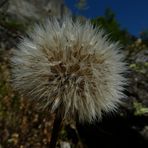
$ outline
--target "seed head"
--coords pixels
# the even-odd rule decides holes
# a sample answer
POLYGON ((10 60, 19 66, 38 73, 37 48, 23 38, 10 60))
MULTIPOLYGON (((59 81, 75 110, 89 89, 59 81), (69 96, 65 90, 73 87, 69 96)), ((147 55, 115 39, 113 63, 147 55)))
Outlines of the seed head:
POLYGON ((85 121, 90 122, 96 119, 101 119, 103 111, 104 112, 114 111, 119 103, 121 102, 120 100, 123 96, 123 86, 125 83, 125 79, 123 76, 125 69, 125 65, 123 61, 123 55, 119 50, 120 48, 118 43, 113 43, 108 40, 107 36, 105 36, 102 30, 99 31, 92 26, 88 21, 83 24, 77 19, 74 23, 71 18, 66 18, 61 21, 55 19, 48 21, 43 25, 37 25, 33 31, 27 35, 30 37, 24 37, 19 45, 17 50, 14 51, 11 59, 12 65, 12 80, 14 88, 21 92, 24 95, 40 103, 41 108, 48 108, 52 111, 55 111, 61 107, 64 112, 64 117, 77 117, 81 121, 85 121))

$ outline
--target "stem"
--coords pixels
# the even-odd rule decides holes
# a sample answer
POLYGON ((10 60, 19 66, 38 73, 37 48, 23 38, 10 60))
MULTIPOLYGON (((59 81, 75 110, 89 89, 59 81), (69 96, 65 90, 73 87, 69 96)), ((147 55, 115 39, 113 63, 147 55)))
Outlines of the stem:
POLYGON ((56 144, 58 137, 59 131, 61 127, 62 120, 62 118, 63 120, 62 115, 58 114, 58 112, 56 112, 55 118, 54 122, 53 127, 51 138, 50 145, 49 143, 49 148, 56 148, 56 144))

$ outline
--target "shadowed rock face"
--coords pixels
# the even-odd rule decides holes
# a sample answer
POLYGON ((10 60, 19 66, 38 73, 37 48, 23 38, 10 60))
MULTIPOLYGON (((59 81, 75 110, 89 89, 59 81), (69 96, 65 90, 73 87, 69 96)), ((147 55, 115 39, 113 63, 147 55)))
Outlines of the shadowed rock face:
POLYGON ((2 5, 1 9, 5 9, 5 12, 12 16, 16 19, 22 20, 25 21, 29 19, 36 20, 43 19, 44 17, 51 16, 55 16, 59 18, 63 15, 68 14, 70 14, 70 12, 66 6, 64 5, 64 1, 62 0, 20 0, 11 0, 4 3, 1 2, 0 4, 2 5))
POLYGON ((96 122, 95 124, 91 125, 86 124, 82 125, 78 124, 77 127, 81 138, 88 147, 89 148, 97 148, 101 147, 105 148, 112 147, 117 148, 136 147, 143 147, 147 146, 148 142, 148 141, 141 136, 142 135, 138 133, 137 127, 137 125, 139 130, 143 128, 144 125, 142 124, 146 124, 148 123, 148 119, 145 117, 136 117, 132 115, 129 115, 125 117, 118 116, 114 117, 109 117, 103 118, 102 122, 96 122))

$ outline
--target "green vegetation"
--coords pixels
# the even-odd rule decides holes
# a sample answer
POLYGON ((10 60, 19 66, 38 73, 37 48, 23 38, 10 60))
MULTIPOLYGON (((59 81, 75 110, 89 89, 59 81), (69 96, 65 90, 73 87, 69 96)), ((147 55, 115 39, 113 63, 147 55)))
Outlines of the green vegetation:
POLYGON ((135 110, 134 114, 137 116, 137 115, 142 116, 140 115, 148 114, 148 107, 144 107, 142 104, 142 103, 135 102, 134 101, 133 106, 135 110))
POLYGON ((105 14, 104 16, 98 17, 92 20, 92 23, 96 26, 103 28, 108 33, 110 38, 115 41, 119 41, 123 44, 125 44, 123 45, 131 43, 131 36, 128 32, 128 31, 124 29, 125 30, 121 29, 121 28, 115 17, 115 13, 109 8, 107 10, 106 8, 105 14))

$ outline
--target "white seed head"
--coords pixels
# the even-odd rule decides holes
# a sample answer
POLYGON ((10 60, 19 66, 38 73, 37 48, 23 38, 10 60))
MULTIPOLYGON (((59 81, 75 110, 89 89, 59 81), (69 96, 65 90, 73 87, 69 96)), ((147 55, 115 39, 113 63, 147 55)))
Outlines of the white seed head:
POLYGON ((123 74, 126 69, 125 63, 123 61, 123 55, 119 50, 120 48, 118 43, 113 43, 108 40, 107 36, 105 36, 102 30, 98 31, 88 22, 81 24, 79 20, 73 22, 71 18, 66 18, 61 21, 55 19, 48 21, 43 25, 37 25, 32 33, 29 33, 29 37, 24 37, 18 47, 18 49, 14 51, 11 59, 12 67, 12 80, 14 88, 19 91, 24 95, 40 103, 42 108, 48 108, 52 111, 62 108, 64 111, 64 117, 77 117, 81 121, 85 121, 90 122, 96 119, 100 119, 103 112, 107 112, 114 111, 123 96, 123 86, 126 82, 123 74))

